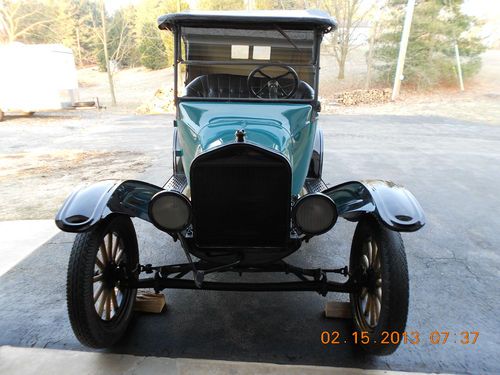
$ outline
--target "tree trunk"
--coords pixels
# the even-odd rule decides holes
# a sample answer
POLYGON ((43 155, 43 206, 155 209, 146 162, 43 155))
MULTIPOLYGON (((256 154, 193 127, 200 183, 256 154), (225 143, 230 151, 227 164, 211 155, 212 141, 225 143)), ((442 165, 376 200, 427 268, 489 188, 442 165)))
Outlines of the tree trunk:
POLYGON ((80 37, 79 26, 77 26, 76 29, 76 38, 78 54, 79 63, 79 67, 82 67, 83 65, 81 50, 80 37))
POLYGON ((338 77, 336 77, 340 80, 343 80, 345 77, 345 60, 343 59, 340 60, 338 66, 339 66, 338 77))
POLYGON ((107 37, 106 22, 104 2, 105 1, 101 0, 101 19, 102 23, 103 41, 103 45, 105 61, 111 97, 113 106, 116 106, 116 101, 114 85, 112 74, 110 67, 109 55, 108 50, 107 41, 107 37))
POLYGON ((371 78, 373 59, 373 54, 375 42, 378 26, 378 22, 375 22, 372 27, 372 30, 371 35, 369 41, 369 48, 366 61, 367 65, 367 71, 365 85, 365 89, 369 89, 371 84, 371 78))

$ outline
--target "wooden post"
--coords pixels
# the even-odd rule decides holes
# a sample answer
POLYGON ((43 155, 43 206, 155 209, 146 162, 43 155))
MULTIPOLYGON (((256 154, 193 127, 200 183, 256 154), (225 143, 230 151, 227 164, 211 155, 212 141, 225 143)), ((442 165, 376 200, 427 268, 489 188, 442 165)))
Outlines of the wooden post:
POLYGON ((395 100, 398 96, 400 91, 401 83, 403 76, 404 67, 410 32, 412 20, 415 4, 415 0, 408 0, 405 18, 398 59, 391 100, 395 100))
MULTIPOLYGON (((453 29, 454 48, 455 56, 456 60, 457 72, 460 89, 462 91, 464 91, 463 73, 462 72, 460 56, 457 38, 454 30, 453 29)), ((452 14, 454 13, 454 10, 452 4, 450 0, 448 0, 447 4, 452 14)))
POLYGON ((457 70, 460 88, 461 91, 464 91, 464 87, 463 76, 461 65, 459 50, 457 41, 455 40, 454 46, 455 50, 455 54, 456 60, 457 70))
POLYGON ((110 65, 108 49, 107 42, 107 36, 106 21, 104 1, 102 0, 100 1, 102 29, 103 37, 103 45, 105 61, 110 91, 113 106, 116 106, 116 99, 112 74, 110 65))

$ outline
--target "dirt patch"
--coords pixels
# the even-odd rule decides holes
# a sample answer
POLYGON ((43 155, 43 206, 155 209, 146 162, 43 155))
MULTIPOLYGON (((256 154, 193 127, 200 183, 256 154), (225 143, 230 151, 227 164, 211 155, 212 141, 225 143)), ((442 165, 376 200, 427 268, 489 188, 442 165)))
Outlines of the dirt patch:
POLYGON ((347 106, 337 105, 326 107, 324 113, 359 115, 372 115, 427 116, 447 118, 457 121, 467 121, 495 125, 500 125, 500 108, 499 101, 495 93, 484 93, 471 91, 465 92, 460 92, 455 89, 451 90, 442 89, 438 92, 430 93, 404 93, 394 102, 371 104, 362 104, 358 106, 347 106))
MULTIPOLYGON (((117 105, 116 109, 126 110, 133 113, 138 106, 151 99, 151 97, 160 86, 168 89, 172 87, 173 83, 173 68, 170 67, 165 69, 152 71, 142 67, 122 70, 114 74, 114 80, 117 105)), ((78 70, 79 90, 79 95, 81 100, 91 99, 97 97, 104 106, 111 107, 111 101, 107 73, 101 72, 96 67, 92 67, 78 70)))
POLYGON ((40 219, 53 218, 56 212, 68 194, 78 185, 106 179, 129 179, 142 172, 151 165, 151 160, 142 153, 122 151, 107 152, 72 150, 60 150, 50 153, 30 153, 0 154, 0 194, 6 203, 0 207, 0 217, 4 220, 27 219, 40 219))

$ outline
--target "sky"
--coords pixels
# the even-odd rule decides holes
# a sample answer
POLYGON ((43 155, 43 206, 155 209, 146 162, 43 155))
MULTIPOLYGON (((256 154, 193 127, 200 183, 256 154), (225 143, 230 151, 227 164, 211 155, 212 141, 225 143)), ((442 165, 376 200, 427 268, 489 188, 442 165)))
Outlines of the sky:
POLYGON ((500 1, 496 0, 466 0, 464 3, 463 9, 465 13, 481 18, 500 21, 500 1))
MULTIPOLYGON (((492 20, 496 20, 500 23, 500 0, 465 0, 463 9, 467 13, 475 16, 481 18, 492 20)), ((139 2, 141 0, 105 0, 106 7, 108 12, 112 13, 121 7, 130 4, 134 4, 139 2)), ((188 0, 192 7, 195 6, 196 0, 188 0)), ((364 0, 368 3, 375 0, 364 0)))
POLYGON ((105 0, 105 4, 107 13, 113 13, 118 9, 121 7, 131 4, 135 4, 139 2, 139 0, 105 0))

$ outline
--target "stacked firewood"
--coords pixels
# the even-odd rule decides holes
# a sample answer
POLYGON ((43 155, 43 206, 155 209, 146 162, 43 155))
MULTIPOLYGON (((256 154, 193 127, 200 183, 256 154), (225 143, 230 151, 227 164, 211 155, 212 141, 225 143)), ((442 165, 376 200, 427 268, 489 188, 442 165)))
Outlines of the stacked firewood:
POLYGON ((173 88, 160 88, 155 92, 154 97, 139 106, 136 110, 137 113, 142 114, 174 113, 175 111, 175 107, 173 97, 173 88))
POLYGON ((362 89, 342 92, 335 95, 335 99, 338 104, 346 106, 351 106, 361 104, 373 104, 386 102, 390 100, 391 96, 391 90, 387 88, 385 89, 370 89, 364 90, 362 89))
MULTIPOLYGON (((384 89, 361 89, 341 92, 336 94, 332 97, 328 98, 321 98, 321 101, 325 110, 338 105, 347 106, 353 106, 361 104, 372 104, 383 103, 389 101, 391 97, 391 89, 388 88, 384 89)), ((173 98, 173 88, 161 88, 157 90, 152 98, 137 108, 137 112, 142 114, 155 113, 171 113, 175 112, 175 108, 173 98)))

